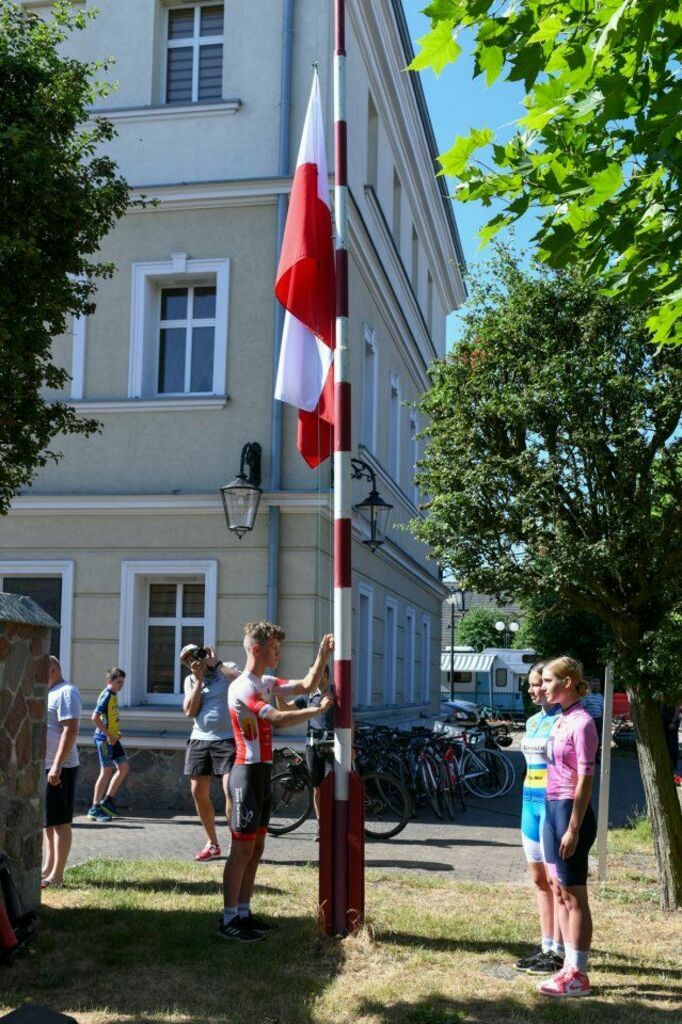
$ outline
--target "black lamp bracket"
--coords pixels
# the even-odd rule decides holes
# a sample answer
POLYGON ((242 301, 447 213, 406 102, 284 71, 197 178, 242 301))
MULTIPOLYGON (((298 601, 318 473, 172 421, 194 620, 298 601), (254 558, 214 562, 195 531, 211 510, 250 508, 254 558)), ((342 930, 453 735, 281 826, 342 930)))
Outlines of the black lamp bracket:
POLYGON ((261 481, 261 460, 262 450, 261 445, 257 442, 249 442, 244 445, 241 453, 240 464, 240 469, 238 477, 245 480, 250 484, 256 487, 260 487, 261 481), (245 472, 245 466, 248 466, 248 478, 245 472))
POLYGON ((372 468, 365 462, 358 458, 351 458, 351 479, 355 479, 359 480, 364 479, 370 482, 372 487, 373 491, 377 491, 376 479, 376 475, 372 468))

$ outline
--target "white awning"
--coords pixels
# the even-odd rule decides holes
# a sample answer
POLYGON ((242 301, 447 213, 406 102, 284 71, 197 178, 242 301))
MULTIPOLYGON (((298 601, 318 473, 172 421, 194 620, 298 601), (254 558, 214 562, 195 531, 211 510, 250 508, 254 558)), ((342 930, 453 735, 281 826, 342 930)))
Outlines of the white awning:
MULTIPOLYGON (((489 672, 498 658, 494 655, 488 654, 466 653, 468 654, 455 653, 452 659, 452 671, 457 672, 489 672)), ((451 658, 449 652, 441 654, 441 670, 445 673, 449 672, 451 668, 451 658)))

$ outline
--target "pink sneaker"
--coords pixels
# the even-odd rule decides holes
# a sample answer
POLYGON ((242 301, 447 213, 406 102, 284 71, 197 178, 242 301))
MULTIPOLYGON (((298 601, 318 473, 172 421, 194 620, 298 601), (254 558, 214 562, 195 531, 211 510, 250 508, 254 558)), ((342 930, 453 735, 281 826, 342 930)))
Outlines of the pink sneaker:
POLYGON ((205 847, 195 855, 194 859, 203 862, 215 859, 220 858, 221 854, 221 850, 220 846, 208 842, 205 847))
POLYGON ((588 975, 572 967, 566 967, 550 979, 538 985, 538 991, 542 994, 556 998, 572 998, 591 995, 591 990, 588 975))

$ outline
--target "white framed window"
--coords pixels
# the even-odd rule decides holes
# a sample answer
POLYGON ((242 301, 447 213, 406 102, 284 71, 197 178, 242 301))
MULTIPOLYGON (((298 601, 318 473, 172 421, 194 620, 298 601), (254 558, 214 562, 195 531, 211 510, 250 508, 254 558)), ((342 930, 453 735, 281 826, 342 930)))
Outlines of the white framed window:
POLYGON ((30 597, 60 624, 60 628, 51 630, 50 652, 60 659, 63 676, 69 681, 71 670, 72 625, 73 618, 74 561, 0 561, 0 591, 30 597))
POLYGON ((167 11, 165 51, 166 49, 164 94, 166 104, 194 103, 220 100, 222 95, 224 11, 224 4, 196 4, 170 7, 167 11))
POLYGON ((417 463, 419 456, 419 449, 417 437, 419 430, 418 416, 415 410, 411 410, 409 423, 410 425, 410 438, 409 451, 411 492, 412 501, 416 506, 419 502, 420 498, 418 488, 416 484, 415 477, 417 470, 417 463))
POLYGON ((364 331, 362 394, 362 422, 361 426, 362 444, 373 453, 376 451, 376 422, 378 367, 378 354, 375 330, 365 324, 364 331))
POLYGON ((430 703, 431 654, 431 621, 429 616, 422 616, 422 623, 421 689, 421 703, 430 703))
POLYGON ((121 693, 121 704, 127 706, 144 703, 181 705, 185 672, 179 662, 178 653, 186 643, 215 643, 217 592, 217 561, 126 561, 122 562, 119 663, 127 672, 126 682, 121 693))
POLYGON ((175 253, 168 262, 133 264, 129 382, 129 396, 133 398, 195 397, 224 396, 226 391, 229 279, 229 259, 205 260, 189 260, 185 253, 175 253))
POLYGON ((494 681, 497 688, 506 688, 508 681, 507 668, 497 668, 495 671, 494 681))
POLYGON ((373 662, 373 615, 374 595, 372 587, 361 582, 358 586, 356 620, 357 654, 355 661, 356 676, 354 682, 355 701, 357 705, 372 706, 373 684, 372 674, 373 662))
POLYGON ((385 605, 384 632, 384 704, 393 706, 396 702, 397 662, 397 629, 398 607, 397 603, 392 597, 387 597, 385 605))
POLYGON ((390 380, 389 430, 389 453, 388 464, 389 472, 396 483, 400 484, 401 440, 401 420, 402 404, 401 385, 398 376, 393 374, 390 380))
POLYGON ((419 258, 419 247, 418 236, 415 228, 413 226, 411 238, 411 265, 410 278, 413 289, 416 295, 418 288, 419 258))
POLYGON ((393 193, 392 230, 395 243, 399 251, 401 247, 401 224, 402 202, 402 189, 401 182, 396 170, 394 168, 393 181, 393 193))
POLYGON ((407 608, 405 615, 405 652, 404 675, 404 703, 409 704, 416 703, 415 688, 415 659, 416 649, 415 645, 416 629, 416 614, 414 608, 407 608))
POLYGON ((379 130, 378 115, 373 101, 370 94, 368 100, 367 125, 367 183, 376 190, 378 183, 378 136, 379 130))

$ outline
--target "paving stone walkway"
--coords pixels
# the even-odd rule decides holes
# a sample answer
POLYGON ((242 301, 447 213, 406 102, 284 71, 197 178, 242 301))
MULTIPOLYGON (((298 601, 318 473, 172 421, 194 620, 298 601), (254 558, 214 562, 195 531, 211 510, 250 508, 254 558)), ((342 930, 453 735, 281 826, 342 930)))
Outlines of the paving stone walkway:
MULTIPOLYGON (((455 822, 441 821, 424 815, 411 822, 401 834, 387 842, 371 842, 366 844, 366 863, 369 868, 446 874, 456 880, 477 882, 525 884, 527 873, 519 836, 520 780, 511 793, 494 801, 467 797, 467 811, 458 813, 455 822)), ((74 837, 70 866, 97 857, 128 859, 190 859, 203 843, 203 834, 197 818, 185 816, 162 818, 141 815, 138 810, 130 810, 130 817, 106 824, 90 823, 82 813, 74 820, 74 837)), ((634 756, 617 755, 612 759, 610 821, 611 826, 621 826, 645 804, 637 761, 634 756)), ((299 830, 281 837, 268 837, 263 863, 280 864, 308 864, 317 862, 318 847, 314 840, 315 824, 309 819, 299 830)), ((229 832, 223 821, 218 828, 224 856, 229 848, 229 832)), ((510 753, 520 776, 522 757, 516 749, 510 753)), ((599 787, 592 800, 596 811, 599 787)))

